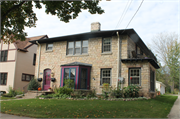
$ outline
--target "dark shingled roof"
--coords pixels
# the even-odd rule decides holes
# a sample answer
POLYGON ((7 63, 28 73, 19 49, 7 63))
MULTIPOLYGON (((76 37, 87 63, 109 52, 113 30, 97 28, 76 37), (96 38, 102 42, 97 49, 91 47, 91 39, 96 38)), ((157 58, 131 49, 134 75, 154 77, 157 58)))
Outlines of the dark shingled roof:
POLYGON ((70 63, 62 65, 60 66, 88 66, 92 67, 92 64, 83 63, 79 62, 72 62, 74 63, 70 63))
POLYGON ((161 68, 159 66, 154 59, 150 58, 145 59, 141 59, 135 58, 137 59, 122 59, 120 60, 124 63, 133 62, 135 62, 142 61, 140 62, 147 61, 155 68, 158 69, 161 68))

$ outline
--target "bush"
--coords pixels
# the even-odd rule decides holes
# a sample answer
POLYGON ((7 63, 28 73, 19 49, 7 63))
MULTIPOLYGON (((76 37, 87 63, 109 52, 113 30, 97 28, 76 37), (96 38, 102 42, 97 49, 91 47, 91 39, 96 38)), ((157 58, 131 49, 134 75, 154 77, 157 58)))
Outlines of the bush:
POLYGON ((140 87, 137 85, 132 84, 127 87, 124 87, 123 93, 124 91, 124 95, 127 99, 127 97, 139 97, 139 93, 138 92, 140 87))
POLYGON ((64 87, 66 88, 69 88, 74 89, 74 81, 70 79, 64 79, 64 85, 65 83, 64 87))
POLYGON ((112 90, 112 92, 110 94, 111 97, 120 98, 122 98, 123 94, 123 90, 117 89, 116 89, 112 90))
POLYGON ((39 90, 37 89, 41 86, 40 85, 36 79, 32 79, 29 84, 28 86, 28 90, 39 90))
POLYGON ((13 89, 11 89, 13 88, 9 86, 9 90, 8 88, 9 91, 10 92, 1 96, 5 97, 13 97, 17 95, 17 91, 13 89))
POLYGON ((55 90, 55 94, 65 94, 70 96, 70 95, 73 90, 71 88, 61 87, 56 89, 55 90))

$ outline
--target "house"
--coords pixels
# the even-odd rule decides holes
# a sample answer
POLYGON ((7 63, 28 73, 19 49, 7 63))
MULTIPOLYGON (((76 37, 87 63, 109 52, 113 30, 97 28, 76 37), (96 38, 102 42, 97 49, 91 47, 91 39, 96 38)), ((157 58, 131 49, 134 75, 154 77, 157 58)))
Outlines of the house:
POLYGON ((48 38, 47 35, 43 35, 43 36, 32 37, 28 38, 27 37, 25 41, 16 40, 14 43, 8 44, 3 43, 2 39, 1 41, 0 48, 0 58, 1 56, 0 63, 0 91, 3 92, 8 92, 9 86, 16 90, 18 89, 22 91, 25 86, 27 87, 27 85, 32 78, 34 78, 35 69, 35 65, 36 55, 37 45, 35 45, 29 42, 29 41, 33 40, 37 40, 45 38, 48 38))
POLYGON ((102 83, 109 83, 112 88, 115 88, 117 85, 118 79, 124 79, 123 88, 131 84, 137 84, 142 87, 141 91, 143 95, 147 97, 151 97, 155 96, 155 70, 159 68, 156 57, 154 55, 147 47, 135 31, 134 29, 114 30, 100 31, 101 24, 99 22, 91 23, 91 30, 90 32, 71 35, 57 37, 37 40, 31 41, 30 42, 38 45, 37 52, 37 56, 35 72, 35 76, 40 79, 42 79, 41 86, 42 84, 42 89, 46 90, 50 87, 62 87, 64 84, 64 80, 69 79, 74 80, 75 84, 75 89, 96 89, 97 94, 102 94, 102 83), (51 81, 51 78, 55 79, 55 82, 51 81))
POLYGON ((159 92, 160 91, 161 94, 165 94, 165 89, 166 85, 159 81, 156 81, 156 88, 159 92))

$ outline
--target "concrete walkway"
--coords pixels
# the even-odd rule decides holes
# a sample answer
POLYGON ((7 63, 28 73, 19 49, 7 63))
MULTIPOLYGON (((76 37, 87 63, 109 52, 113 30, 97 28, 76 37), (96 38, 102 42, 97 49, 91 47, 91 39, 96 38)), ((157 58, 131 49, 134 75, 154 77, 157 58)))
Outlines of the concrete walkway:
POLYGON ((180 93, 179 95, 175 95, 173 96, 178 96, 178 98, 175 102, 170 112, 167 117, 169 118, 167 119, 180 119, 180 93))
POLYGON ((20 116, 13 115, 0 113, 0 119, 35 119, 37 118, 33 118, 20 116))

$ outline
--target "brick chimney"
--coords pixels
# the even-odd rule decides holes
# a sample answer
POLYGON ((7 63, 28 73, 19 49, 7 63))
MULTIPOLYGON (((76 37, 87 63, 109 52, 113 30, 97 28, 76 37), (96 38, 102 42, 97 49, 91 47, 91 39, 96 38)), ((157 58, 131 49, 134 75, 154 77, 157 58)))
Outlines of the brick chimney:
POLYGON ((96 31, 100 31, 101 24, 98 22, 94 22, 92 23, 91 24, 91 32, 96 31))

